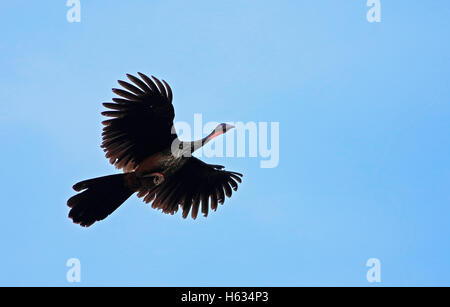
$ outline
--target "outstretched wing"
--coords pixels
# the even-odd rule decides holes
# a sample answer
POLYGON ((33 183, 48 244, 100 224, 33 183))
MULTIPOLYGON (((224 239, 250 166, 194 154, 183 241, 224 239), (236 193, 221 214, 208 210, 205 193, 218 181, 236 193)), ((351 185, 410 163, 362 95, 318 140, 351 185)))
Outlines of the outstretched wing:
POLYGON ((172 130, 174 115, 174 109, 172 103, 172 92, 170 87, 163 79, 162 83, 152 75, 153 81, 143 73, 138 73, 141 79, 131 75, 127 74, 128 79, 134 84, 119 80, 118 83, 125 89, 112 89, 121 98, 113 98, 113 103, 102 103, 105 107, 112 110, 102 112, 102 115, 113 118, 102 122, 105 126, 102 134, 103 140, 101 146, 104 150, 111 163, 120 169, 132 170, 147 157, 168 147, 177 136, 172 130))
POLYGON ((183 218, 187 217, 190 211, 193 219, 197 217, 200 205, 201 203, 201 211, 205 217, 208 216, 209 204, 214 211, 217 209, 218 203, 223 204, 226 196, 231 197, 232 193, 232 189, 236 191, 241 180, 242 174, 223 170, 224 166, 207 164, 194 157, 189 157, 180 169, 170 176, 161 184, 155 187, 151 185, 141 187, 138 192, 138 197, 144 197, 144 201, 148 203, 153 201, 152 208, 162 209, 163 212, 173 214, 178 211, 179 205, 183 210, 183 218))

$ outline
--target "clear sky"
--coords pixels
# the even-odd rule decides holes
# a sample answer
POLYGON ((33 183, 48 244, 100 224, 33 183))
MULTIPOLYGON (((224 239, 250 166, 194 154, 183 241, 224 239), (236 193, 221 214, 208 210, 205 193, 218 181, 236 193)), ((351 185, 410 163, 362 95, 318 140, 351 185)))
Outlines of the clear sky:
POLYGON ((382 285, 450 285, 450 122, 450 18, 450 2, 443 0, 427 1, 381 0, 381 23, 368 23, 366 1, 91 1, 81 0, 81 23, 68 23, 66 1, 6 1, 1 4, 0 72, 0 112, 1 162, 0 285, 66 285, 67 259, 74 258, 81 260, 82 285, 217 286, 370 285, 366 279, 366 260, 377 257, 381 262, 382 285), (177 121, 193 122, 194 113, 202 113, 204 121, 280 122, 280 162, 278 168, 262 169, 258 158, 209 158, 206 162, 224 164, 228 169, 245 173, 244 181, 237 193, 207 219, 187 220, 155 211, 134 196, 107 219, 86 230, 70 222, 65 201, 74 193, 70 187, 79 180, 118 172, 104 157, 101 148, 101 103, 113 97, 111 90, 125 74, 139 71, 161 77, 172 85, 177 121))

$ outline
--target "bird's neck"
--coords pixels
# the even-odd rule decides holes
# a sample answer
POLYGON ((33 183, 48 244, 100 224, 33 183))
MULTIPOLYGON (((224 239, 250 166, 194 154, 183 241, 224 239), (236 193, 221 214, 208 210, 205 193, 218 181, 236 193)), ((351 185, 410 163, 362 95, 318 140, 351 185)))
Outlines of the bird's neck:
POLYGON ((184 142, 187 144, 183 144, 183 148, 186 148, 191 154, 202 147, 209 142, 212 138, 211 139, 209 134, 208 136, 198 140, 190 142, 184 142))
POLYGON ((195 141, 187 142, 181 142, 182 146, 181 145, 182 151, 182 155, 185 156, 189 156, 197 150, 202 147, 213 139, 217 136, 219 135, 214 131, 207 136, 201 139, 195 141))

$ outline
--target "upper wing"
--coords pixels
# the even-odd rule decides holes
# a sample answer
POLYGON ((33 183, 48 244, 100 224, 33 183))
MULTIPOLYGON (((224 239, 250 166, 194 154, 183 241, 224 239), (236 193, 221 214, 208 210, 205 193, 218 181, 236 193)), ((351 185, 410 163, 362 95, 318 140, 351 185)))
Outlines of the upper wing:
POLYGON ((174 109, 172 103, 172 92, 170 86, 163 80, 164 85, 156 78, 152 76, 154 82, 144 74, 138 73, 142 80, 134 76, 127 74, 128 78, 134 85, 124 81, 117 81, 124 89, 113 89, 113 92, 122 98, 112 98, 113 103, 106 103, 102 105, 114 111, 106 111, 101 114, 113 118, 102 122, 105 126, 102 134, 103 140, 101 146, 106 153, 106 157, 118 168, 133 169, 147 157, 168 147, 177 136, 172 130, 174 115, 174 109))
POLYGON ((175 214, 180 204, 183 210, 183 218, 186 218, 190 210, 192 218, 196 219, 201 202, 201 211, 206 217, 208 214, 210 200, 211 209, 215 211, 218 203, 223 204, 226 196, 231 197, 232 193, 232 189, 236 191, 241 180, 242 174, 234 172, 224 171, 223 166, 207 164, 194 157, 188 157, 183 166, 170 176, 161 184, 157 186, 150 185, 141 187, 138 192, 138 197, 143 197, 146 203, 153 201, 152 206, 154 208, 162 209, 164 213, 175 214))

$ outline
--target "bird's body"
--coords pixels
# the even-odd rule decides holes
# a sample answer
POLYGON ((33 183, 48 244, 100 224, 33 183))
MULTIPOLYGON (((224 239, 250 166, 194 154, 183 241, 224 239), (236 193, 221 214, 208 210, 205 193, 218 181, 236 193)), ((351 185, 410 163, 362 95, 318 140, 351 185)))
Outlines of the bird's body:
POLYGON ((120 85, 129 91, 114 88, 113 91, 122 98, 113 98, 113 103, 104 103, 104 106, 112 110, 101 114, 112 118, 104 122, 102 146, 111 163, 125 173, 85 180, 74 185, 74 189, 82 192, 70 198, 67 205, 71 208, 69 216, 74 222, 87 227, 107 217, 135 192, 148 203, 152 201, 152 207, 160 209, 164 212, 174 214, 181 206, 184 218, 191 212, 192 218, 196 218, 201 204, 201 212, 207 217, 210 203, 211 209, 216 210, 218 203, 223 203, 226 196, 231 197, 232 189, 237 190, 237 182, 241 182, 241 174, 223 170, 223 166, 207 164, 192 156, 192 153, 216 137, 234 127, 230 125, 221 124, 205 138, 192 142, 183 142, 179 140, 173 128, 174 110, 172 103, 172 92, 170 87, 164 80, 162 84, 157 78, 153 77, 153 81, 144 74, 139 73, 141 80, 129 74, 127 76, 135 85, 119 80, 120 85))
POLYGON ((138 176, 143 176, 150 173, 167 173, 166 176, 182 166, 183 162, 185 162, 183 158, 172 155, 169 149, 162 152, 154 154, 147 158, 140 164, 136 167, 135 171, 138 176))

